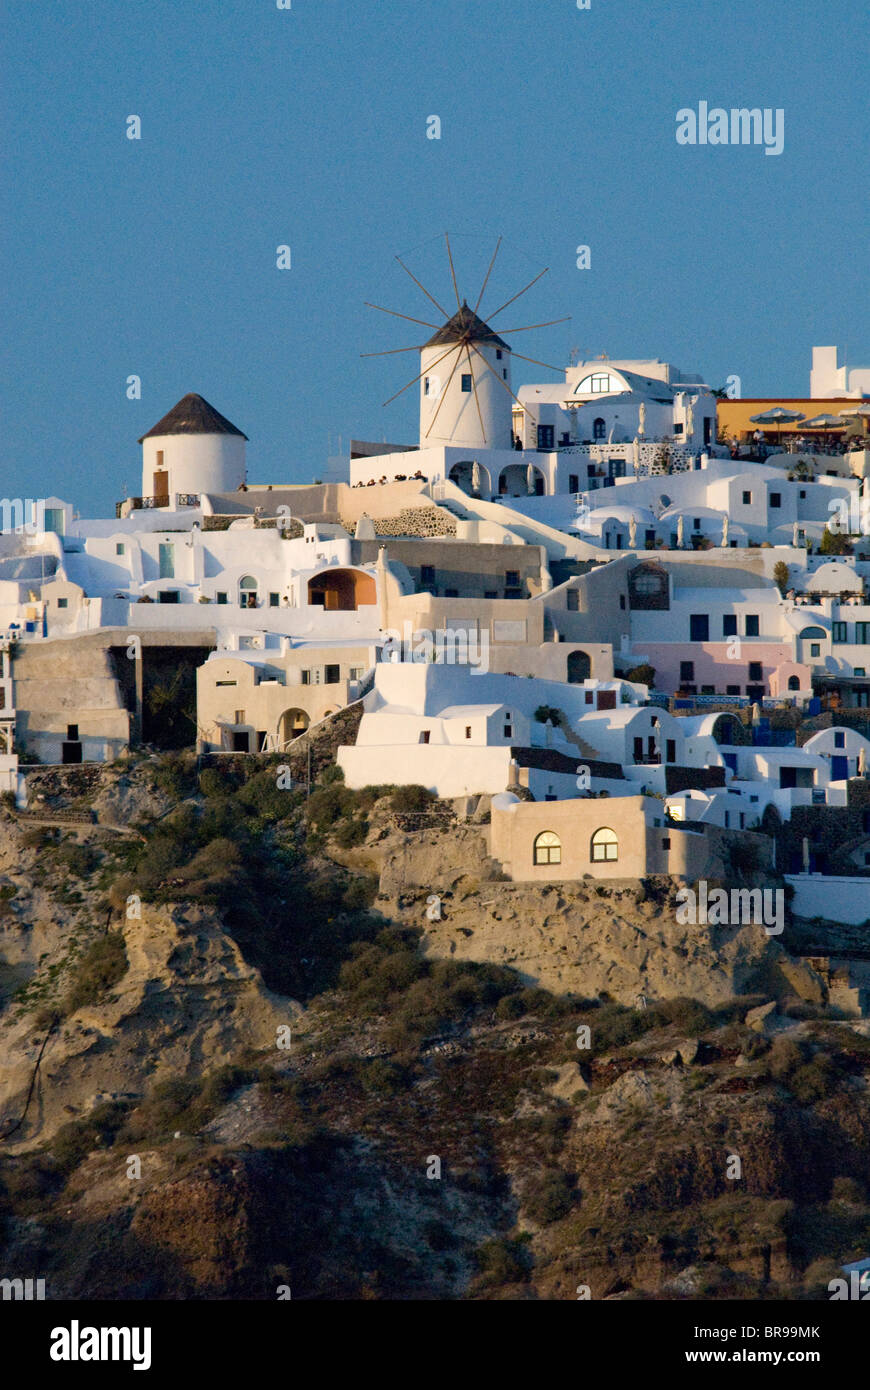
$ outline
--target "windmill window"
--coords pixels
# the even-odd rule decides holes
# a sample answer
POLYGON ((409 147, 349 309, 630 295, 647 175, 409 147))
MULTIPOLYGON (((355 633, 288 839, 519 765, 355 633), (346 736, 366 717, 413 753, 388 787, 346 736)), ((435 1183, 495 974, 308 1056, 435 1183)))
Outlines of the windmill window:
POLYGON ((430 393, 430 378, 427 376, 424 380, 424 395, 429 397, 430 393))
POLYGON ((618 860, 618 838, 613 830, 609 828, 601 828, 594 833, 591 840, 591 859, 595 862, 611 862, 618 860))
POLYGON ((539 834, 534 841, 534 852, 533 861, 535 865, 561 864, 561 841, 555 833, 550 831, 546 831, 539 834))
POLYGON ((502 370, 503 378, 506 382, 507 378, 507 370, 508 369, 504 368, 502 370))
POLYGON ((502 350, 497 348, 496 353, 497 360, 501 360, 503 355, 502 350))
POLYGON ((472 390, 472 374, 462 374, 461 379, 461 389, 463 393, 470 393, 472 390))

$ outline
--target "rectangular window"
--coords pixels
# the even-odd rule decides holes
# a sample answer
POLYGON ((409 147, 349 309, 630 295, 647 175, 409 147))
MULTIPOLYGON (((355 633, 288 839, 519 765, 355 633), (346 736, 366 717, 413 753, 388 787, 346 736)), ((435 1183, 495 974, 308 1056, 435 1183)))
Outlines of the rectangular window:
POLYGON ((513 731, 511 723, 505 723, 503 727, 503 736, 506 738, 511 738, 513 735, 513 731))
POLYGON ((79 741, 79 726, 76 724, 71 724, 67 726, 67 741, 79 741))
POLYGON ((748 637, 759 635, 759 615, 746 614, 745 619, 745 635, 748 637))
POLYGON ((701 522, 700 518, 693 518, 693 532, 700 532, 701 528, 701 522))
POLYGON ((430 730, 422 730, 420 733, 419 743, 423 744, 429 744, 430 740, 430 730))
POLYGON ((421 585, 425 587, 432 587, 435 583, 435 567, 431 565, 421 565, 420 576, 421 585))
POLYGON ((742 501, 743 505, 751 505, 752 501, 752 495, 751 491, 745 490, 742 493, 742 501))
POLYGON ((690 615, 690 641, 705 642, 709 640, 709 617, 706 613, 697 615, 690 615))
POLYGON ((772 492, 770 495, 770 508, 781 508, 781 494, 777 492, 772 492))
POLYGON ((726 694, 736 696, 740 694, 740 685, 726 685, 726 694))
POLYGON ((279 607, 279 593, 275 592, 269 592, 269 607, 279 607))
POLYGON ((470 393, 472 390, 472 374, 461 374, 461 391, 464 393, 470 393))
POLYGON ((641 761, 643 757, 643 742, 642 737, 634 737, 633 742, 633 755, 636 763, 641 761))
POLYGON ((694 681, 694 662, 690 661, 680 661, 680 681, 694 681))
POLYGON ((496 353, 497 360, 501 360, 503 355, 502 350, 497 348, 496 353))
POLYGON ((682 436, 684 432, 684 426, 682 422, 676 422, 674 425, 674 432, 675 436, 682 436))
POLYGON ((472 736, 472 726, 465 726, 465 739, 470 740, 472 736))
POLYGON ((164 451, 159 449, 156 453, 156 466, 161 469, 164 467, 164 451))
POLYGON ((671 841, 669 837, 662 837, 662 850, 670 850, 671 845, 671 841))
POLYGON ((845 748, 845 731, 834 731, 834 744, 835 748, 845 748))
POLYGON ((60 609, 66 609, 68 606, 68 600, 65 596, 57 599, 57 607, 60 609))
POLYGON ((158 597, 161 604, 178 604, 179 600, 179 592, 174 589, 169 591, 159 591, 158 597))
POLYGON ((566 594, 566 605, 567 611, 579 611, 579 589, 569 589, 566 594))
POLYGON ((245 709, 240 709, 234 711, 234 723, 238 725, 245 723, 245 709))
POLYGON ((116 555, 124 555, 126 552, 126 547, 125 543, 121 542, 117 542, 115 547, 115 551, 116 555))
POLYGON ((569 492, 574 493, 579 492, 579 475, 573 474, 569 474, 569 492))
POLYGON ((174 543, 158 543, 159 577, 163 578, 168 577, 175 577, 174 572, 174 543))
POLYGON ((520 583, 520 571, 509 570, 505 572, 505 585, 508 587, 517 587, 520 583))
POLYGON ((670 763, 674 763, 676 759, 676 747, 675 740, 671 739, 666 739, 666 762, 670 763))
POLYGON ((327 664, 324 669, 324 683, 329 684, 339 683, 340 679, 340 665, 336 664, 327 664))
POLYGON ((430 378, 427 376, 424 380, 424 395, 427 396, 430 394, 430 378))
POLYGON ((855 644, 864 645, 868 643, 870 630, 870 623, 865 621, 855 622, 855 644))
POLYGON ((737 614, 725 614, 723 617, 723 636, 728 637, 737 635, 737 614))
POLYGON ((226 592, 216 592, 216 601, 218 605, 226 605, 228 596, 226 592))
POLYGON ((301 684, 306 685, 311 685, 311 669, 303 669, 301 672, 301 684))
POLYGON ((748 666, 748 676, 750 681, 757 682, 762 680, 762 662, 750 662, 748 666))
POLYGON ((552 450, 554 446, 554 426, 550 425, 539 425, 537 428, 537 446, 539 450, 552 450))
POLYGON ((217 680, 215 683, 216 687, 235 687, 238 683, 234 680, 217 680))
POLYGON ((841 621, 837 621, 832 623, 832 641, 835 643, 848 643, 848 623, 841 621))
POLYGON ((706 695, 712 695, 716 693, 715 686, 711 685, 702 685, 701 690, 701 694, 706 695))
POLYGON ((821 644, 816 642, 810 643, 810 653, 811 657, 820 657, 821 651, 821 644))

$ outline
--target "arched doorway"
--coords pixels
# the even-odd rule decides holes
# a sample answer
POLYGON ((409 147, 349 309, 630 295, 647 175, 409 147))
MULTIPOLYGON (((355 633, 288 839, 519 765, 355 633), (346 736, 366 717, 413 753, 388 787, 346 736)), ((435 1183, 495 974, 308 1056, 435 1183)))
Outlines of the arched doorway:
POLYGON ((308 580, 308 604, 322 607, 327 611, 354 611, 361 606, 377 604, 375 580, 371 575, 356 570, 336 568, 322 572, 308 580))
POLYGON ((239 580, 239 601, 240 607, 251 609, 258 607, 258 585, 256 580, 253 576, 245 575, 239 580))
POLYGON ((533 495, 541 496, 545 495, 545 481, 543 472, 533 464, 511 464, 502 469, 499 479, 499 494, 503 496, 522 497, 533 495))
POLYGON ((463 460, 456 463, 450 468, 448 476, 450 480, 464 492, 469 495, 477 495, 488 498, 492 495, 492 484, 489 472, 485 466, 474 460, 463 460))
POLYGON ((282 748, 306 731, 310 722, 309 715, 301 709, 295 708, 286 710, 282 715, 278 724, 279 746, 282 748))
POLYGON ((572 683, 583 683, 591 674, 591 663, 588 654, 584 651, 575 651, 568 654, 567 662, 567 682, 572 683))

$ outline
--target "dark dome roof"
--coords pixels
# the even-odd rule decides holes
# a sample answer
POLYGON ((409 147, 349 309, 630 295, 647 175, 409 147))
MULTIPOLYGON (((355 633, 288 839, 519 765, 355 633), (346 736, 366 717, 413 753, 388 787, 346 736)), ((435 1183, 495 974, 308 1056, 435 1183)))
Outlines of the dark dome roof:
POLYGON ((430 339, 424 346, 446 345, 466 339, 510 350, 508 344, 493 331, 464 301, 461 307, 430 339))
POLYGON ((222 415, 198 393, 188 393, 137 442, 142 443, 145 438, 177 434, 232 434, 247 440, 247 436, 222 415))

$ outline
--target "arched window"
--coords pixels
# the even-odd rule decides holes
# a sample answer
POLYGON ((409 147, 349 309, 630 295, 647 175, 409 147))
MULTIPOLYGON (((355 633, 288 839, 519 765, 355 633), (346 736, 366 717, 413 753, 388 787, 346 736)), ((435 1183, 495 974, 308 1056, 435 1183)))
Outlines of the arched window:
POLYGON ((799 676, 793 675, 788 678, 788 690, 792 691, 796 691, 800 689, 800 681, 799 676))
POLYGON ((593 440, 604 440, 606 436, 606 424, 605 419, 601 417, 596 417, 593 422, 593 440))
POLYGON ((539 834, 534 841, 534 865, 561 864, 561 841, 555 833, 550 831, 546 831, 539 834))
POLYGON ((625 391, 626 386, 619 378, 608 372, 595 372, 584 377, 575 388, 574 394, 578 395, 589 394, 600 394, 625 391))
POLYGON ((239 584, 239 603, 242 608, 257 608, 257 594, 258 588, 256 579, 249 575, 241 577, 239 584))
POLYGON ((609 828, 601 828, 594 833, 591 840, 591 858, 593 862, 614 861, 618 860, 618 839, 614 831, 609 828))

